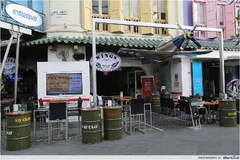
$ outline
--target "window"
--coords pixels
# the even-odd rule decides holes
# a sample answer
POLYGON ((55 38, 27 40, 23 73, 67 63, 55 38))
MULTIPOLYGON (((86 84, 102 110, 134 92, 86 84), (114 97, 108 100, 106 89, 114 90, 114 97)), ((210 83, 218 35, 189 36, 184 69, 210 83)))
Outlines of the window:
POLYGON ((166 20, 166 11, 167 5, 166 0, 154 0, 153 3, 153 18, 156 19, 166 20))
POLYGON ((133 0, 133 16, 134 18, 138 18, 138 0, 133 0))
POLYGON ((92 10, 93 14, 99 14, 99 5, 98 0, 92 0, 92 10))
POLYGON ((202 24, 204 24, 204 5, 203 4, 199 4, 199 14, 200 18, 199 16, 200 20, 199 22, 202 24))
MULTIPOLYGON (((109 12, 108 8, 109 8, 108 0, 92 0, 92 8, 93 18, 96 18, 109 19, 109 12)), ((102 24, 96 23, 96 31, 101 31, 99 32, 108 31, 108 24, 102 24)))
MULTIPOLYGON (((195 26, 197 24, 199 26, 205 27, 205 22, 206 24, 205 19, 206 19, 205 14, 205 3, 198 2, 194 2, 196 3, 193 3, 193 22, 195 26)), ((205 36, 206 32, 204 31, 195 31, 194 34, 195 37, 200 38, 205 38, 205 36)))
POLYGON ((162 20, 166 20, 166 0, 162 0, 160 1, 160 5, 161 13, 160 11, 161 15, 161 18, 162 20))
POLYGON ((240 28, 240 8, 237 8, 237 13, 236 11, 237 15, 237 27, 240 28))
POLYGON ((224 6, 220 5, 222 6, 218 6, 218 25, 222 25, 220 26, 224 25, 224 6))
POLYGON ((130 17, 130 2, 127 0, 125 0, 124 3, 124 16, 130 17))
MULTIPOLYGON (((153 18, 155 23, 157 23, 166 24, 167 22, 167 14, 166 14, 167 12, 166 7, 167 9, 167 4, 166 0, 153 0, 153 18)), ((154 28, 154 34, 166 35, 167 33, 167 29, 165 28, 154 28)))
POLYGON ((205 19, 204 12, 205 8, 204 7, 204 3, 194 3, 193 6, 193 11, 194 15, 193 18, 194 24, 203 25, 205 24, 205 19))
POLYGON ((108 14, 108 0, 102 0, 102 14, 108 14))
MULTIPOLYGON (((138 18, 139 14, 137 13, 139 12, 138 7, 139 3, 138 5, 138 0, 124 0, 124 12, 125 20, 128 21, 139 21, 138 18)), ((137 26, 125 26, 125 33, 138 33, 139 31, 139 27, 137 26)))

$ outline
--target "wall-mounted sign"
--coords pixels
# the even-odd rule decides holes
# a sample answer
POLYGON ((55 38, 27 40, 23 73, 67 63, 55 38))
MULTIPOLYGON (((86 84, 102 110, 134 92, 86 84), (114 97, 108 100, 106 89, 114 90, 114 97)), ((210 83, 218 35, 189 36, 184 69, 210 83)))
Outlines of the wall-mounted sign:
MULTIPOLYGON (((116 70, 120 67, 121 63, 121 59, 117 54, 110 52, 100 52, 96 54, 96 70, 104 72, 110 72, 116 70)), ((90 62, 92 66, 92 57, 90 61, 90 62)))
MULTIPOLYGON (((8 57, 5 63, 4 69, 3 72, 4 75, 10 75, 15 73, 16 69, 16 67, 15 58, 9 57, 8 57)), ((1 63, 0 66, 2 67, 1 63)))
POLYGON ((234 55, 230 55, 232 56, 228 56, 224 59, 227 60, 239 60, 240 58, 240 56, 234 55))
POLYGON ((24 24, 24 25, 33 26, 40 26, 42 24, 42 20, 38 13, 37 13, 29 8, 27 8, 27 7, 15 4, 10 4, 6 6, 6 11, 9 15, 12 18, 18 22, 24 24))
POLYGON ((154 80, 154 77, 152 76, 141 76, 142 90, 142 95, 143 97, 150 96, 152 95, 154 88, 153 84, 154 80))
POLYGON ((56 15, 67 15, 68 13, 68 11, 66 10, 51 10, 50 13, 51 16, 56 15))

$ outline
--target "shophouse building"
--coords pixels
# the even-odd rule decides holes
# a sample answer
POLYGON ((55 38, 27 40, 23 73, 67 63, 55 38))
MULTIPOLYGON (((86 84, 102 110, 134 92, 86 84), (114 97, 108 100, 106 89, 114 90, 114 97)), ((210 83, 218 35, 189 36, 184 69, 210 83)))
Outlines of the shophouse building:
MULTIPOLYGON (((39 32, 33 29, 36 34, 22 38, 20 49, 20 65, 27 64, 28 68, 33 70, 36 77, 37 73, 37 62, 59 62, 90 61, 92 57, 92 37, 91 33, 92 27, 92 18, 111 19, 130 21, 157 23, 165 24, 196 25, 194 17, 192 13, 198 13, 194 8, 196 1, 190 1, 180 0, 176 1, 168 0, 130 0, 126 1, 122 0, 115 1, 101 0, 86 1, 80 0, 67 1, 49 0, 44 1, 38 1, 38 5, 33 1, 26 1, 33 5, 42 6, 41 10, 46 17, 44 25, 44 31, 39 32)), ((153 94, 160 94, 161 86, 166 86, 166 92, 172 93, 174 96, 179 95, 191 95, 195 93, 194 88, 195 81, 193 74, 196 69, 201 69, 203 76, 199 76, 201 80, 198 84, 203 94, 211 94, 205 91, 205 76, 207 72, 205 68, 209 68, 208 64, 218 63, 219 59, 219 43, 217 35, 214 40, 206 33, 206 37, 202 37, 203 33, 195 33, 197 38, 201 38, 200 42, 205 49, 214 50, 210 57, 190 56, 176 57, 169 61, 163 64, 153 63, 147 63, 139 59, 135 60, 129 57, 124 57, 120 55, 121 61, 120 67, 116 71, 108 72, 109 73, 97 71, 97 94, 102 95, 118 95, 120 91, 125 95, 130 95, 135 96, 141 93, 141 76, 145 75, 150 76, 154 76, 155 89, 153 94)), ((180 30, 172 29, 117 25, 100 23, 95 26, 97 31, 96 35, 97 53, 117 53, 120 48, 153 49, 183 32, 180 30)), ((239 47, 232 41, 224 41, 224 52, 234 52, 233 56, 239 51, 239 47)), ((231 34, 235 34, 237 25, 233 25, 234 29, 230 32, 225 32, 224 35, 225 40, 229 39, 231 34)), ((4 0, 2 7, 4 12, 6 6, 6 2, 13 2, 4 0)), ((187 47, 192 48, 196 47, 192 42, 187 47)), ((2 17, 8 13, 2 12, 1 21, 5 21, 2 17)), ((200 3, 205 3, 205 9, 209 5, 203 0, 200 3)), ((213 28, 218 26, 205 25, 204 27, 209 27, 213 28)), ((216 66, 216 70, 211 70, 208 72, 219 72, 216 66)), ((214 94, 218 95, 218 89, 214 89, 214 94)), ((214 81, 214 87, 219 88, 218 84, 214 81)), ((233 3, 235 8, 239 4, 233 3)), ((3 54, 6 47, 2 47, 3 54)), ((236 12, 232 15, 236 17, 236 12)), ((14 53, 14 49, 9 52, 14 53)), ((234 73, 239 73, 239 69, 234 73)), ((225 3, 221 5, 227 6, 225 3)), ((226 30, 230 29, 226 26, 226 30)), ((20 4, 17 0, 15 2, 20 4)))

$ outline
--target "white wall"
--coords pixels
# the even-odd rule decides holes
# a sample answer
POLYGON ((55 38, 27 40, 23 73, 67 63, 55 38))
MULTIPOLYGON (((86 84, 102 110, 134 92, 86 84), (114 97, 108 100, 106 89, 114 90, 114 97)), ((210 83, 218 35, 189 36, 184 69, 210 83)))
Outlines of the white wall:
POLYGON ((182 92, 182 81, 181 76, 182 78, 182 72, 181 63, 180 59, 175 59, 177 60, 172 60, 171 63, 171 88, 172 88, 171 92, 182 92))
POLYGON ((171 61, 171 92, 181 92, 183 96, 188 96, 192 94, 192 90, 191 69, 191 61, 190 57, 183 57, 180 59, 176 59, 171 61))
POLYGON ((189 57, 185 57, 181 58, 181 66, 182 70, 181 68, 182 75, 181 79, 182 83, 182 94, 183 96, 187 96, 192 95, 192 79, 191 64, 191 58, 189 57))
POLYGON ((90 86, 89 67, 89 62, 87 61, 82 61, 80 62, 39 62, 37 63, 38 79, 37 86, 38 84, 38 98, 46 98, 57 97, 55 96, 46 96, 46 73, 68 72, 80 72, 82 73, 83 81, 82 79, 83 93, 80 95, 62 95, 63 97, 74 98, 81 97, 86 98, 90 98, 90 86))
MULTIPOLYGON (((67 45, 49 45, 48 48, 48 61, 51 62, 55 61, 56 62, 62 62, 61 56, 59 54, 64 51, 67 56, 67 61, 75 61, 75 59, 73 57, 74 52, 75 52, 73 48, 74 45, 69 45, 65 44, 67 45)), ((78 49, 75 51, 79 52, 84 53, 84 59, 80 60, 82 61, 85 61, 86 59, 86 51, 85 46, 79 46, 78 44, 78 49)))

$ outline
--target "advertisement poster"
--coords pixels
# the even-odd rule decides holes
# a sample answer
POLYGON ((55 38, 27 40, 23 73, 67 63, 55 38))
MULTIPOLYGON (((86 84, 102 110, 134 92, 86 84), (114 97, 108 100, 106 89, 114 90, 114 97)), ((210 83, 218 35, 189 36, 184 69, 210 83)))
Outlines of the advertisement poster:
POLYGON ((48 74, 46 75, 47 81, 47 95, 51 95, 66 94, 81 94, 82 92, 82 74, 80 73, 54 73, 52 74, 48 74))
POLYGON ((154 89, 154 88, 153 84, 154 80, 153 76, 141 76, 142 88, 142 97, 151 96, 154 89))

